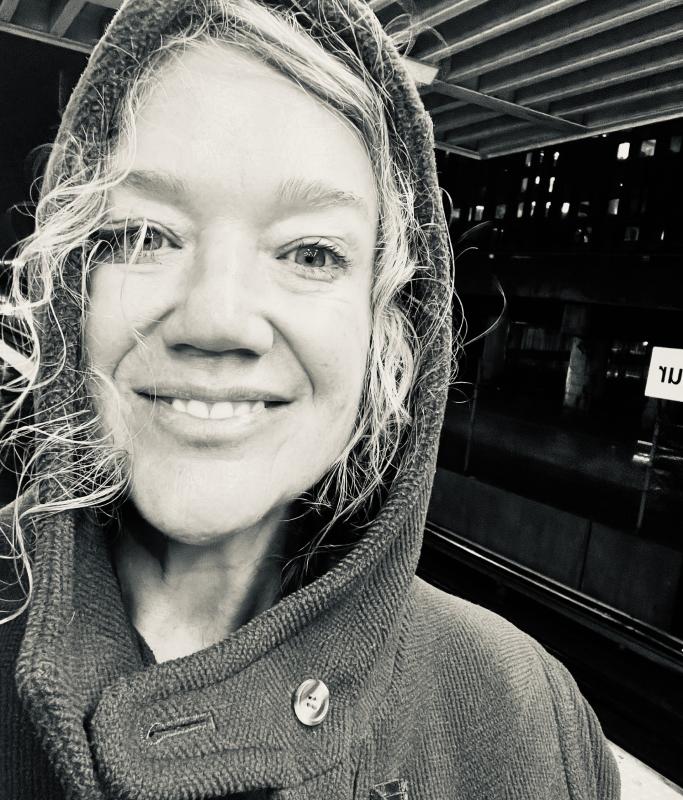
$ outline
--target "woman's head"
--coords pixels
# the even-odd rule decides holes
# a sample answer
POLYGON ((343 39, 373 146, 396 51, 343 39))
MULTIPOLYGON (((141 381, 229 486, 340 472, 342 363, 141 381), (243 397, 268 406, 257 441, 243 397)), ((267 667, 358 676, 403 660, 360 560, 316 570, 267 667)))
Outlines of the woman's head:
MULTIPOLYGON (((116 496, 132 478, 132 495, 143 512, 166 526, 179 518, 177 536, 208 525, 210 497, 228 507, 239 498, 255 514, 310 490, 312 500, 332 505, 337 517, 365 503, 394 459, 408 421, 418 347, 411 323, 409 282, 414 277, 425 231, 415 218, 412 165, 393 127, 391 99, 339 32, 297 10, 268 9, 249 0, 225 2, 194 4, 186 26, 149 54, 108 120, 108 136, 101 141, 79 138, 78 130, 62 140, 64 171, 53 171, 39 208, 37 232, 23 251, 34 275, 33 310, 43 307, 43 320, 50 319, 51 298, 78 257, 82 291, 67 290, 81 312, 85 343, 79 392, 93 395, 83 410, 78 402, 47 413, 33 432, 76 442, 78 463, 50 462, 64 489, 63 507, 96 505, 116 496), (207 413, 202 400, 238 398, 243 388, 246 396, 286 402, 215 425, 219 445, 209 437, 210 425, 190 415, 207 413), (201 402, 190 409, 168 405, 164 391, 201 402), (177 516, 181 506, 190 507, 204 519, 177 516), (335 190, 337 197, 313 198, 322 188, 335 190)), ((45 398, 61 364, 42 364, 41 393, 45 398)), ((379 47, 382 33, 374 20, 367 25, 379 47)), ((227 405, 212 409, 212 414, 228 413, 227 405)))
POLYGON ((127 178, 109 190, 107 232, 91 277, 85 344, 91 367, 103 380, 93 382, 93 396, 105 430, 113 432, 113 444, 130 454, 132 499, 144 517, 166 534, 192 542, 259 524, 266 516, 283 515, 288 503, 314 486, 338 458, 352 437, 360 403, 370 339, 370 296, 376 243, 377 199, 370 160, 353 132, 324 106, 276 70, 232 45, 195 48, 166 65, 136 117, 133 148, 125 148, 127 178))

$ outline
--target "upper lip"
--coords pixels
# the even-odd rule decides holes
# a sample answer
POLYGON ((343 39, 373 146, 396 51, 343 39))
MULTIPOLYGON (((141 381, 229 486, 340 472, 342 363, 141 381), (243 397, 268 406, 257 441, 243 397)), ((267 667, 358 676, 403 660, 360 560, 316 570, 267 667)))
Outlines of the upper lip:
POLYGON ((161 382, 155 385, 138 387, 133 390, 138 394, 145 395, 154 399, 169 399, 196 400, 207 403, 230 402, 255 402, 260 401, 276 403, 290 402, 289 398, 280 393, 263 388, 240 386, 222 388, 218 387, 197 386, 189 384, 174 384, 161 382))

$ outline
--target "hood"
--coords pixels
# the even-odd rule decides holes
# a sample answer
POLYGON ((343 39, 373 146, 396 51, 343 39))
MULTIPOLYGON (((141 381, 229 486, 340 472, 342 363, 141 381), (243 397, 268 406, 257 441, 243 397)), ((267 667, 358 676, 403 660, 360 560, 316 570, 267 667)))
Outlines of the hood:
MULTIPOLYGON (((20 697, 69 797, 191 798, 301 785, 331 771, 347 758, 350 745, 391 678, 400 625, 416 569, 443 417, 451 362, 450 291, 449 248, 435 169, 431 122, 393 44, 386 36, 379 51, 368 21, 373 12, 360 0, 298 0, 314 18, 327 20, 354 48, 393 100, 394 121, 412 162, 417 217, 425 232, 419 263, 429 266, 412 283, 414 325, 419 336, 430 334, 431 345, 419 367, 412 443, 362 538, 342 560, 304 588, 289 595, 219 643, 187 657, 142 669, 101 531, 85 513, 70 511, 37 518, 33 597, 17 668, 20 697), (308 677, 323 679, 330 691, 330 710, 324 722, 313 729, 300 724, 292 711, 291 694, 308 677), (176 730, 180 726, 190 735, 151 738, 150 730, 176 730)), ((57 144, 75 132, 82 141, 96 141, 109 133, 109 114, 145 55, 191 11, 192 0, 130 0, 120 10, 95 49, 64 114, 57 144)), ((61 320, 67 355, 67 366, 38 402, 38 412, 44 415, 66 398, 76 398, 73 376, 81 355, 80 314, 69 293, 82 291, 79 264, 70 262, 54 299, 55 317, 61 320)), ((44 320, 43 360, 56 363, 64 345, 50 319, 44 320)), ((66 152, 57 146, 48 166, 45 187, 69 167, 66 152)), ((49 473, 50 461, 71 457, 57 447, 46 455, 41 474, 49 473)), ((59 488, 48 480, 41 483, 41 498, 58 496, 59 488)))

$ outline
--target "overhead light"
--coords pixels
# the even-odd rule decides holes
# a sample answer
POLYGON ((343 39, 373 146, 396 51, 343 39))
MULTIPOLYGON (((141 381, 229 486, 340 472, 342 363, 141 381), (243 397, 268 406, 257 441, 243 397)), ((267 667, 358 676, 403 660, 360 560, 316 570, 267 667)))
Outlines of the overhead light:
POLYGON ((440 67, 429 64, 407 57, 403 57, 403 62, 406 67, 409 74, 414 81, 418 86, 430 85, 435 79, 440 67))

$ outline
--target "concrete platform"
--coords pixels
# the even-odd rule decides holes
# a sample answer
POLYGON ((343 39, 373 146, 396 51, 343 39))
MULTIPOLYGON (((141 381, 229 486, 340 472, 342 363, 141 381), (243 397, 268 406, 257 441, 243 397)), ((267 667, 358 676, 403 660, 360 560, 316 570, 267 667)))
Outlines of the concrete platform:
POLYGON ((619 767, 622 784, 621 800, 680 800, 683 796, 683 789, 678 787, 637 759, 612 743, 609 744, 616 758, 619 767))

